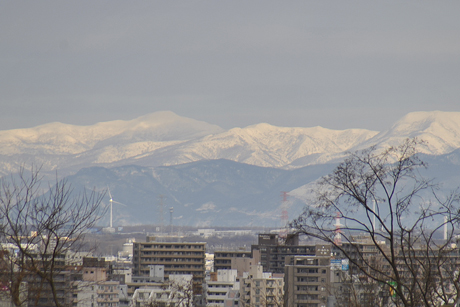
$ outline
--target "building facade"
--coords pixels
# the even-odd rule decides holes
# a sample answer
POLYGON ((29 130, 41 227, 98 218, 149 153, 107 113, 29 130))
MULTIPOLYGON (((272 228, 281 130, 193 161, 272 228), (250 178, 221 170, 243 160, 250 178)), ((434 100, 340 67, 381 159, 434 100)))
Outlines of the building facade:
POLYGON ((164 265, 164 277, 167 281, 170 275, 192 275, 195 282, 203 283, 205 276, 205 253, 206 243, 202 242, 197 243, 181 242, 157 242, 151 237, 147 237, 147 242, 137 242, 133 243, 133 276, 149 276, 150 272, 150 265, 164 265))
POLYGON ((239 306, 246 307, 278 307, 283 306, 284 290, 284 279, 281 277, 275 277, 270 273, 264 273, 261 265, 255 265, 251 267, 249 272, 245 273, 243 277, 240 281, 240 291, 239 306))
POLYGON ((288 256, 286 260, 285 273, 285 306, 296 307, 326 307, 328 297, 332 292, 330 256, 318 256, 288 256))
POLYGON ((239 282, 237 282, 237 270, 220 270, 211 274, 211 280, 207 281, 206 289, 206 293, 207 305, 205 306, 212 307, 224 307, 229 305, 233 307, 238 306, 239 297, 232 294, 239 290, 239 282))
POLYGON ((255 260, 259 262, 263 267, 263 272, 269 272, 283 274, 285 265, 286 257, 299 255, 316 256, 330 256, 331 252, 331 248, 323 244, 300 245, 298 235, 288 235, 287 240, 281 241, 277 234, 259 234, 258 241, 258 245, 251 245, 251 251, 255 260))
POLYGON ((215 251, 214 254, 214 272, 217 272, 219 270, 224 270, 237 269, 233 267, 232 266, 232 260, 235 259, 251 258, 251 252, 249 251, 215 251))

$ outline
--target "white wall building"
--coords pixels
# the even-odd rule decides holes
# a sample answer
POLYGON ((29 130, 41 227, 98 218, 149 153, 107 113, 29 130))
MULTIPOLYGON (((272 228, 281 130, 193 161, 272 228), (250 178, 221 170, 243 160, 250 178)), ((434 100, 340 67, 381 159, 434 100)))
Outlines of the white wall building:
POLYGON ((119 283, 112 281, 101 281, 97 282, 85 281, 76 282, 77 291, 73 295, 73 306, 80 307, 119 307, 119 283))
POLYGON ((237 280, 237 270, 218 270, 216 276, 216 280, 211 280, 207 281, 207 306, 218 307, 231 306, 235 306, 235 304, 238 304, 238 295, 234 295, 239 289, 239 283, 237 280))
POLYGON ((159 284, 156 286, 152 286, 136 289, 133 295, 130 307, 166 306, 171 307, 187 307, 191 305, 194 299, 192 283, 193 275, 187 275, 170 275, 167 287, 165 289, 164 284, 159 284))

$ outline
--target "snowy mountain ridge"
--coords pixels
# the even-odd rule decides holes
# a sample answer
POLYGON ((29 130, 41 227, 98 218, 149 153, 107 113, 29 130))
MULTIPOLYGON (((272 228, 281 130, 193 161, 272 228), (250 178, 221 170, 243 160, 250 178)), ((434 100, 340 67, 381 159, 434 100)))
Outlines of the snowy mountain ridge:
POLYGON ((43 171, 57 170, 64 174, 72 174, 84 167, 95 166, 111 167, 132 164, 147 166, 174 165, 203 160, 225 159, 259 166, 291 169, 316 164, 326 163, 344 156, 346 152, 366 148, 373 145, 384 147, 396 144, 408 137, 418 137, 428 142, 423 153, 438 155, 448 153, 460 147, 460 112, 419 112, 409 113, 385 131, 379 132, 362 129, 332 130, 320 127, 304 128, 278 127, 263 123, 241 128, 225 130, 215 125, 179 116, 169 111, 162 111, 149 114, 127 121, 119 120, 99 123, 89 126, 78 126, 59 123, 51 123, 32 128, 0 131, 0 175, 16 171, 20 165, 32 163, 43 166, 43 171))
POLYGON ((372 138, 353 148, 353 150, 358 150, 366 148, 370 146, 375 145, 380 148, 385 148, 399 144, 403 139, 415 137, 425 142, 425 146, 419 147, 422 153, 433 155, 440 155, 448 153, 460 147, 460 112, 449 112, 434 111, 430 112, 413 112, 406 115, 395 123, 387 130, 380 132, 372 138))
POLYGON ((104 146, 104 143, 116 144, 126 140, 130 143, 136 141, 151 141, 185 140, 223 131, 220 127, 182 117, 168 111, 163 111, 150 114, 128 121, 119 120, 99 123, 89 126, 79 126, 54 122, 31 128, 0 131, 0 155, 11 155, 21 153, 40 151, 47 154, 77 154, 98 147, 104 146))
POLYGON ((216 159, 221 158, 253 165, 268 167, 287 167, 292 163, 307 156, 342 152, 374 136, 376 132, 360 129, 352 129, 340 131, 320 127, 306 128, 299 128, 277 127, 267 124, 259 124, 241 128, 234 128, 222 133, 205 137, 193 142, 181 144, 168 151, 174 152, 176 156, 185 157, 182 163, 205 159, 216 159))

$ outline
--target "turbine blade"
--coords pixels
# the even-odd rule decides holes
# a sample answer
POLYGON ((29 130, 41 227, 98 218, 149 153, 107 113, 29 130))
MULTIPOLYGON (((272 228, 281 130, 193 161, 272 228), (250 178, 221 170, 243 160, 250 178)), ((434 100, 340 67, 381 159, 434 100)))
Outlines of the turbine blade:
POLYGON ((109 186, 107 186, 108 193, 110 198, 110 201, 112 201, 112 197, 109 186))
POLYGON ((113 203, 116 203, 126 207, 129 207, 125 204, 121 203, 117 201, 113 201, 113 203))

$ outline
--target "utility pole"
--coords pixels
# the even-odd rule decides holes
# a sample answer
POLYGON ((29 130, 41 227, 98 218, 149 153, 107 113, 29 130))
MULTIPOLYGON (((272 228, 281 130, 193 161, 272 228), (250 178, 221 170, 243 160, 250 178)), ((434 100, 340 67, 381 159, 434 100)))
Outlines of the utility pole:
POLYGON ((173 214, 174 208, 172 207, 170 207, 170 232, 171 236, 173 232, 173 214))
POLYGON ((164 205, 163 201, 164 199, 164 195, 160 194, 159 196, 160 202, 159 204, 160 208, 160 233, 163 233, 164 231, 164 217, 163 213, 164 205))

